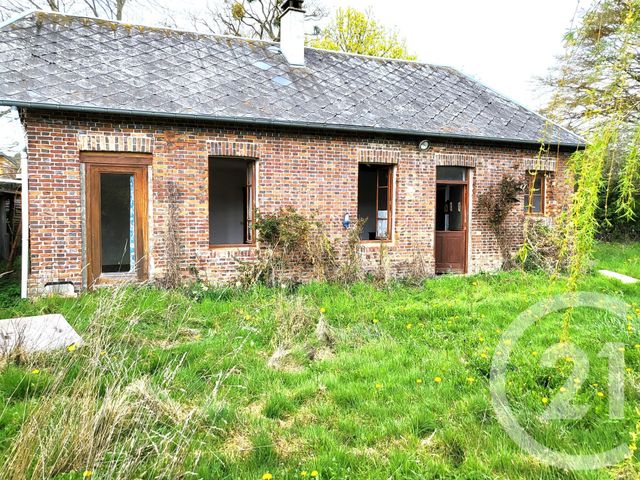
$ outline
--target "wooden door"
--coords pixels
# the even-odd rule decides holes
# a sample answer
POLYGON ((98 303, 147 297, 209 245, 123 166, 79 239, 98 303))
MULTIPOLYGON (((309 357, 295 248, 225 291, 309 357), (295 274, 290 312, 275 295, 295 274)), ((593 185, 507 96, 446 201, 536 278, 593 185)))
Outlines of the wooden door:
POLYGON ((87 286, 91 288, 97 285, 133 282, 146 280, 148 275, 147 248, 147 164, 147 158, 143 157, 144 163, 139 156, 83 156, 86 166, 86 230, 87 286))
POLYGON ((436 190, 436 217, 435 250, 436 273, 466 273, 467 245, 467 184, 462 182, 455 183, 437 183, 436 190))

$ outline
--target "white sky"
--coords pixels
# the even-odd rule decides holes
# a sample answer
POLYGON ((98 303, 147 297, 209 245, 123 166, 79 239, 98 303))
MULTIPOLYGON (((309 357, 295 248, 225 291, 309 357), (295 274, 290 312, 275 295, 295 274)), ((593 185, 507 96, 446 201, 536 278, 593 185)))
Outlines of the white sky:
MULTIPOLYGON (((377 20, 389 27, 395 28, 407 41, 410 50, 422 61, 455 67, 501 93, 531 108, 538 108, 544 105, 546 98, 538 87, 536 92, 535 77, 545 75, 554 62, 555 56, 562 53, 562 39, 571 24, 577 9, 586 7, 592 0, 318 0, 331 11, 341 6, 350 6, 363 10, 369 9, 377 20)), ((181 0, 180 4, 186 8, 196 10, 205 6, 208 0, 181 0)), ((213 5, 217 0, 209 0, 213 5)), ((306 30, 311 31, 311 24, 306 30)))

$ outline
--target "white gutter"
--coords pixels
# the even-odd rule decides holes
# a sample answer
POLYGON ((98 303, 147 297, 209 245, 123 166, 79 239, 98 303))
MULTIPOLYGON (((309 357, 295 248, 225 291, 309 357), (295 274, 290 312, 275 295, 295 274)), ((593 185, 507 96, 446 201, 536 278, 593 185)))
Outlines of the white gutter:
POLYGON ((22 243, 21 266, 21 298, 28 298, 27 285, 30 255, 29 254, 29 220, 28 181, 29 176, 28 167, 27 148, 22 152, 21 159, 21 177, 22 182, 21 203, 22 210, 21 214, 22 228, 22 243))

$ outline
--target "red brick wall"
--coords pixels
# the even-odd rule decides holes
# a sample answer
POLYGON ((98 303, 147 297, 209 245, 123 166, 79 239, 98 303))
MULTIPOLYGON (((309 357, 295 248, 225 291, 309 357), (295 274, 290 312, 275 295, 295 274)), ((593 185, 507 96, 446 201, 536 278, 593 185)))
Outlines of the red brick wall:
MULTIPOLYGON (((81 196, 83 184, 79 159, 79 136, 86 134, 122 135, 142 135, 150 139, 153 156, 151 171, 150 240, 152 278, 161 278, 166 265, 165 246, 168 205, 167 194, 169 182, 175 182, 179 190, 179 227, 177 232, 181 249, 180 267, 186 277, 194 267, 203 278, 215 283, 235 281, 238 265, 236 258, 251 259, 255 252, 254 246, 237 249, 210 249, 208 217, 208 158, 212 151, 212 144, 239 146, 238 154, 246 154, 246 147, 258 157, 257 182, 257 206, 262 213, 291 205, 306 213, 315 212, 326 225, 328 233, 335 238, 345 235, 340 221, 346 211, 355 219, 357 208, 357 175, 359 158, 397 159, 393 240, 387 247, 391 273, 398 276, 406 274, 415 258, 420 257, 433 271, 434 265, 435 153, 462 154, 474 160, 470 272, 497 268, 501 263, 496 241, 477 209, 478 196, 507 173, 524 179, 526 160, 537 157, 537 150, 495 145, 468 145, 436 141, 428 152, 417 151, 417 139, 408 139, 263 128, 225 127, 200 124, 29 110, 24 113, 28 135, 31 268, 29 287, 33 293, 51 281, 72 281, 78 289, 83 287, 83 214, 81 196)), ((557 173, 549 176, 547 192, 547 212, 553 216, 561 209, 570 191, 564 176, 564 154, 560 154, 557 173)), ((524 217, 522 204, 515 207, 508 227, 514 249, 521 240, 524 217)), ((366 245, 362 248, 367 268, 377 268, 378 246, 366 245)))

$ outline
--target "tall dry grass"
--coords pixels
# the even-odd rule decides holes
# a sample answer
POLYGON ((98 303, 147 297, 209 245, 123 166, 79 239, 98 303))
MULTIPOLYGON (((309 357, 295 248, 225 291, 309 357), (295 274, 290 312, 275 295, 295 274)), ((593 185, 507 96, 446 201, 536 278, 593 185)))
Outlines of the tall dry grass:
POLYGON ((52 372, 52 379, 38 398, 29 403, 25 419, 2 464, 2 478, 8 480, 30 480, 54 478, 58 475, 69 473, 107 479, 127 479, 142 478, 169 479, 192 478, 191 468, 198 464, 198 433, 205 429, 205 413, 219 398, 221 384, 231 372, 224 372, 217 377, 206 400, 196 406, 181 403, 170 395, 170 388, 185 357, 180 357, 150 376, 141 374, 136 366, 144 357, 144 346, 127 340, 143 312, 138 307, 129 313, 124 325, 121 317, 124 303, 131 300, 131 294, 122 289, 101 297, 84 335, 85 345, 71 347, 66 351, 47 354, 48 370, 52 372))

